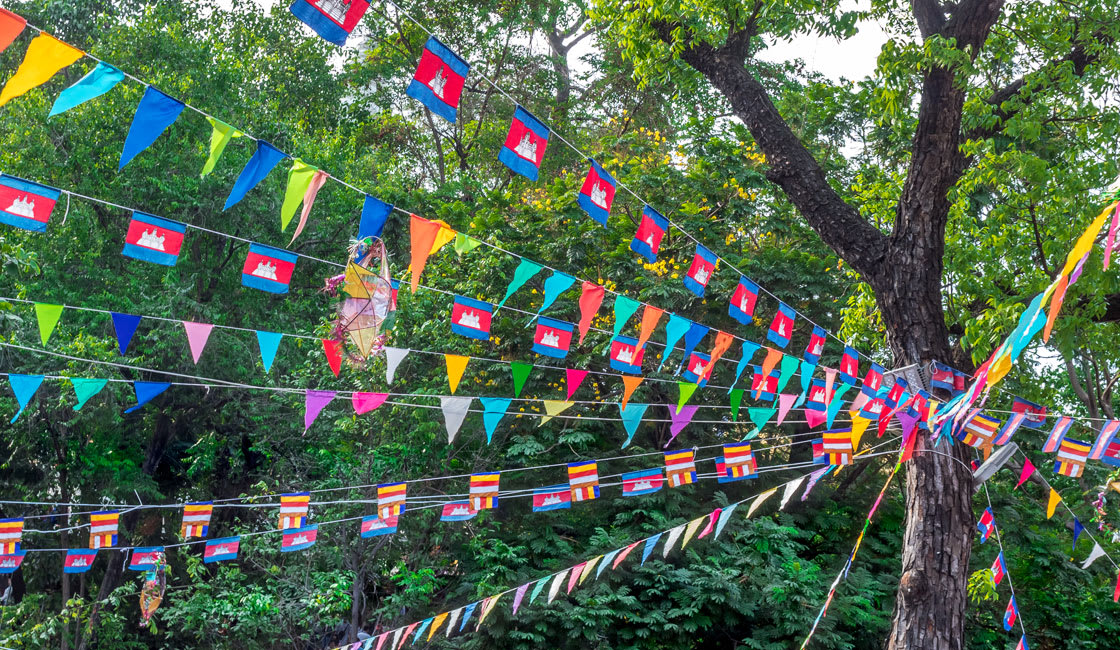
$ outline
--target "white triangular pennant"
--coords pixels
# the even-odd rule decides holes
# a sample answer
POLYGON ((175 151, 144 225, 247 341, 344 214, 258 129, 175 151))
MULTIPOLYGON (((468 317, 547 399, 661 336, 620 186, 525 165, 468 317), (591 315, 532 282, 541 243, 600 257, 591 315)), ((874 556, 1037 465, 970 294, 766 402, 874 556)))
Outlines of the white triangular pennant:
POLYGON ((667 556, 676 542, 684 531, 687 524, 682 524, 669 531, 667 539, 663 547, 662 554, 663 552, 663 558, 667 556))
POLYGON ((441 396, 441 407, 445 420, 448 436, 448 444, 452 442, 461 427, 470 407, 473 397, 465 397, 441 396))
POLYGON ((1094 542, 1094 546, 1088 557, 1083 563, 1081 567, 1082 569, 1086 569, 1097 559, 1106 554, 1099 543, 1094 542))
POLYGON ((784 510, 785 507, 790 499, 801 485, 807 477, 803 476, 786 484, 785 487, 780 505, 778 510, 784 510))
POLYGON ((751 504, 746 515, 748 519, 750 518, 757 509, 763 502, 777 491, 777 488, 773 488, 758 495, 751 504))
POLYGON ((390 347, 385 347, 386 361, 386 382, 390 385, 393 381, 396 370, 401 361, 407 356, 410 350, 390 347))
POLYGON ((569 569, 565 569, 557 574, 553 580, 549 588, 548 598, 547 602, 551 603, 556 596, 563 580, 569 569))

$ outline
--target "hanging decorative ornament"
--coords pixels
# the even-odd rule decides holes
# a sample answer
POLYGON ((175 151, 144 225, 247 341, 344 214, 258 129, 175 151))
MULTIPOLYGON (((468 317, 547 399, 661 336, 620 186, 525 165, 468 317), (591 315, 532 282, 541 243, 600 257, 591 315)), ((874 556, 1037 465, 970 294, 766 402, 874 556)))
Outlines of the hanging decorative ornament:
POLYGON ((385 342, 384 332, 392 328, 396 307, 395 293, 390 275, 384 243, 378 238, 371 237, 352 242, 348 250, 348 261, 345 273, 327 279, 325 291, 336 296, 340 288, 345 295, 339 305, 334 330, 336 340, 347 340, 354 345, 348 352, 351 359, 357 362, 363 362, 381 350, 385 342))
POLYGON ((165 556, 163 552, 155 552, 152 557, 152 563, 148 565, 144 575, 144 582, 140 595, 141 622, 139 627, 147 628, 152 625, 151 618, 160 605, 166 589, 166 571, 168 567, 165 556))

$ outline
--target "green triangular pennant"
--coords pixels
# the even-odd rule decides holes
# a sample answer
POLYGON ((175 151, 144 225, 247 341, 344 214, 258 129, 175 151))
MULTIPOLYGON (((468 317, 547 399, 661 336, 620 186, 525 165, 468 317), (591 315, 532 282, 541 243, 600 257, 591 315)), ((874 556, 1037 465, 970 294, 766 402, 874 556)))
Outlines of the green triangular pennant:
POLYGON ((511 362, 511 372, 513 377, 515 396, 520 397, 524 385, 533 367, 533 364, 522 362, 511 362))
POLYGON ((506 294, 498 305, 499 310, 503 306, 506 301, 533 276, 542 270, 542 266, 531 260, 522 257, 521 260, 515 271, 513 278, 507 288, 506 294))
POLYGON ((697 384, 690 382, 678 382, 679 393, 676 411, 679 414, 682 408, 692 396, 698 388, 697 384))
POLYGON ((614 336, 618 336, 625 324, 636 311, 641 304, 637 301, 618 294, 616 297, 614 305, 614 315, 615 319, 613 332, 614 336))
POLYGON ((318 169, 296 158, 288 174, 288 181, 281 209, 281 230, 285 231, 304 198, 314 176, 318 169))
POLYGON ((86 378, 69 378, 72 384, 78 401, 74 406, 73 410, 78 411, 83 407, 86 401, 101 391, 107 384, 108 379, 86 378))
POLYGON ((752 439, 760 433, 762 428, 776 412, 776 407, 756 407, 748 409, 751 422, 755 425, 755 429, 748 434, 745 439, 752 439))
POLYGON ((480 246, 482 242, 460 232, 461 233, 456 233, 456 236, 453 242, 453 249, 459 257, 471 251, 480 246))
POLYGON ((745 391, 744 389, 733 389, 730 394, 731 416, 733 422, 737 422, 742 398, 745 391))
POLYGON ((212 171, 216 163, 221 156, 230 139, 236 137, 242 137, 244 134, 228 124, 207 116, 207 119, 213 127, 210 144, 210 151, 209 156, 201 172, 201 176, 204 177, 212 171))
POLYGON ((780 367, 780 374, 776 393, 782 393, 787 385, 799 368, 800 360, 796 357, 789 355, 783 355, 780 367))
POLYGON ((64 306, 58 305, 39 303, 33 303, 37 318, 42 345, 46 345, 61 316, 64 306))

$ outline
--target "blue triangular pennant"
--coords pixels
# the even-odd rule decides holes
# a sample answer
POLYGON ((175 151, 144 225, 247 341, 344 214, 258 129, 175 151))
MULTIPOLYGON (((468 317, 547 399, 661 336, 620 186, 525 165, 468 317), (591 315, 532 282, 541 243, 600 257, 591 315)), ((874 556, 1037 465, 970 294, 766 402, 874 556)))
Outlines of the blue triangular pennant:
POLYGON ((125 141, 119 163, 118 171, 131 161, 135 156, 150 146, 178 117, 185 107, 182 102, 159 91, 152 86, 148 86, 138 106, 125 141))
POLYGON ((282 160, 289 156, 263 140, 258 140, 256 150, 239 175, 222 210, 227 210, 244 198, 248 191, 255 187, 282 160))
POLYGON ((135 381, 134 386, 137 401, 136 405, 126 410, 125 413, 130 413, 139 409, 151 400, 169 388, 171 384, 159 382, 149 382, 135 381))
POLYGON ((134 334, 142 318, 141 316, 112 312, 111 316, 118 344, 119 350, 122 355, 126 354, 127 349, 134 334))
POLYGON ((621 448, 626 448, 631 442, 636 430, 650 404, 629 403, 626 408, 622 408, 619 404, 621 419, 627 433, 627 438, 621 448))
POLYGON ((263 331, 257 330, 256 333, 262 361, 266 373, 269 372, 279 345, 283 336, 282 333, 263 331))
POLYGON ((37 391, 41 384, 44 378, 42 375, 25 375, 12 373, 8 375, 8 380, 17 400, 19 407, 18 411, 9 423, 14 423, 22 413, 31 399, 37 391))
POLYGON ((494 432, 498 424, 506 413, 512 401, 510 398, 487 398, 479 397, 484 409, 483 420, 487 438, 487 444, 490 444, 494 432))
POLYGON ((657 534, 647 539, 644 546, 641 561, 641 565, 644 565, 644 563, 652 553, 656 545, 663 533, 657 533, 657 534))

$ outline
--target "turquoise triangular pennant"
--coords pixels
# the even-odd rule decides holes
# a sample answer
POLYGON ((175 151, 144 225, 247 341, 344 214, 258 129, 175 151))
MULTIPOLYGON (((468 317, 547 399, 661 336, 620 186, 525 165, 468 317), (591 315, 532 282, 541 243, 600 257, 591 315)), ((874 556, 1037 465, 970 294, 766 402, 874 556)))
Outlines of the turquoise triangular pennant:
POLYGON ((12 373, 8 375, 8 380, 17 400, 19 407, 18 411, 9 423, 14 423, 22 413, 31 399, 39 388, 44 378, 42 375, 25 375, 12 373))
POLYGON ((108 379, 88 378, 69 378, 74 389, 77 400, 77 402, 72 409, 78 412, 89 399, 101 391, 107 385, 108 379))
POLYGON ((484 409, 483 420, 487 438, 487 444, 490 444, 494 432, 498 424, 507 412, 512 400, 508 398, 479 397, 484 409))

